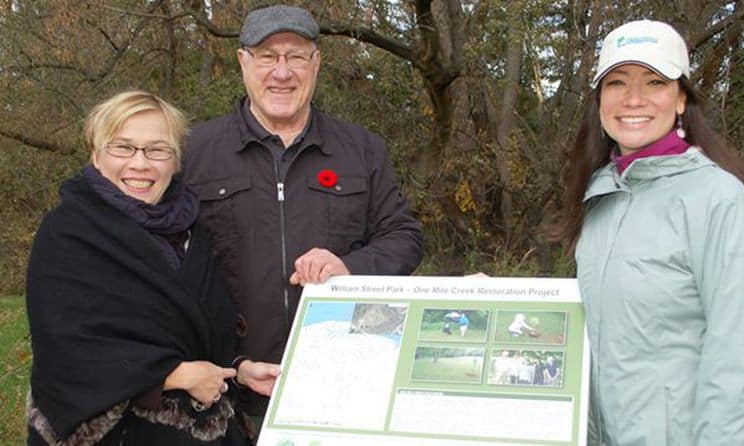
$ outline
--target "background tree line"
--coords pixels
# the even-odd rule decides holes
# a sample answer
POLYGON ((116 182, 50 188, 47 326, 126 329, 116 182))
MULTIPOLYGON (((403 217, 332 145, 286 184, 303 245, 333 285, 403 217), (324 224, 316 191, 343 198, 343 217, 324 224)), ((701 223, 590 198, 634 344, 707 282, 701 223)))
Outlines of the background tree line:
MULTIPOLYGON (((695 82, 706 97, 710 118, 732 145, 741 151, 744 134, 744 1, 710 0, 503 0, 308 0, 287 2, 310 8, 322 26, 322 68, 314 104, 333 115, 362 124, 386 138, 404 189, 424 226, 427 254, 420 273, 459 273, 480 270, 495 274, 571 274, 571 264, 540 234, 559 208, 565 154, 579 118, 600 39, 612 28, 630 19, 651 18, 670 22, 682 33, 691 49, 695 82)), ((26 257, 40 217, 56 203, 59 183, 87 162, 88 152, 81 139, 82 120, 92 105, 124 88, 141 88, 156 92, 180 106, 197 122, 227 112, 244 92, 235 53, 240 26, 248 10, 277 2, 219 0, 0 0, 0 223, 0 294, 22 292, 26 257)))

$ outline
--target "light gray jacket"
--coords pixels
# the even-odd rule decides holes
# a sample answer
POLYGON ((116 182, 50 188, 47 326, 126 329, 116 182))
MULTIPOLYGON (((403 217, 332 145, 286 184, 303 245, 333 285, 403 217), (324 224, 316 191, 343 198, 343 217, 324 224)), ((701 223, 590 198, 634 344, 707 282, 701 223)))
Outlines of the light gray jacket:
POLYGON ((592 355, 592 398, 605 444, 625 446, 689 446, 744 445, 744 185, 693 147, 682 155, 649 157, 637 160, 619 176, 613 162, 594 173, 586 194, 587 212, 576 252, 577 273, 585 308, 592 355))

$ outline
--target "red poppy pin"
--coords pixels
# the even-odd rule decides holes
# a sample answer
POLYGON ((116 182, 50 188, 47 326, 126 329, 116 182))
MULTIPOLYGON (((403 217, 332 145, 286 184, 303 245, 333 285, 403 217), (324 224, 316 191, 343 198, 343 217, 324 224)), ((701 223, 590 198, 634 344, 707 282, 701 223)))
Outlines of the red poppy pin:
POLYGON ((338 175, 332 170, 328 169, 324 169, 318 173, 317 177, 319 184, 325 187, 332 187, 336 185, 338 181, 338 175))

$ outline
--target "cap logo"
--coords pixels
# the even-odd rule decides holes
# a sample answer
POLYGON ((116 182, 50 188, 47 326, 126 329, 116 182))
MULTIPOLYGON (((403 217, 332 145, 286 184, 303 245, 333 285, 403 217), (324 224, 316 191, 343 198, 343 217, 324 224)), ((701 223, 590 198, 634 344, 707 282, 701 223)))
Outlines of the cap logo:
POLYGON ((632 45, 646 43, 657 43, 659 42, 657 38, 650 36, 639 36, 627 37, 623 36, 618 39, 617 43, 617 47, 621 48, 628 45, 632 45))

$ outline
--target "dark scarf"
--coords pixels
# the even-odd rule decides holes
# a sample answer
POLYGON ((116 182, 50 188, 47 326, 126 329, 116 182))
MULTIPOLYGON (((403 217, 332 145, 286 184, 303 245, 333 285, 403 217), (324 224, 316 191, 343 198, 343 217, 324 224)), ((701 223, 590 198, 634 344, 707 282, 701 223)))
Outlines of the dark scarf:
POLYGON ((106 178, 93 165, 89 164, 82 171, 84 177, 97 193, 110 205, 124 213, 148 231, 159 246, 174 269, 179 267, 185 255, 185 243, 188 238, 188 229, 193 225, 197 218, 199 209, 199 201, 196 193, 183 183, 180 176, 174 176, 168 188, 159 203, 153 205, 127 195, 106 178))
MULTIPOLYGON (((148 232, 131 218, 107 203, 84 176, 80 175, 64 183, 60 190, 61 204, 47 215, 37 231, 29 261, 27 280, 27 307, 34 358, 31 376, 31 388, 36 407, 47 418, 56 438, 66 438, 83 422, 97 416, 162 384, 169 373, 182 361, 204 360, 228 367, 233 356, 234 314, 229 294, 216 269, 209 240, 198 224, 193 227, 188 252, 180 268, 175 270, 167 265, 148 232)), ((186 392, 170 391, 163 395, 178 400, 178 408, 199 426, 207 426, 219 415, 215 406, 203 412, 194 412, 186 392)), ((188 219, 173 218, 174 223, 161 227, 184 228, 188 219)))

